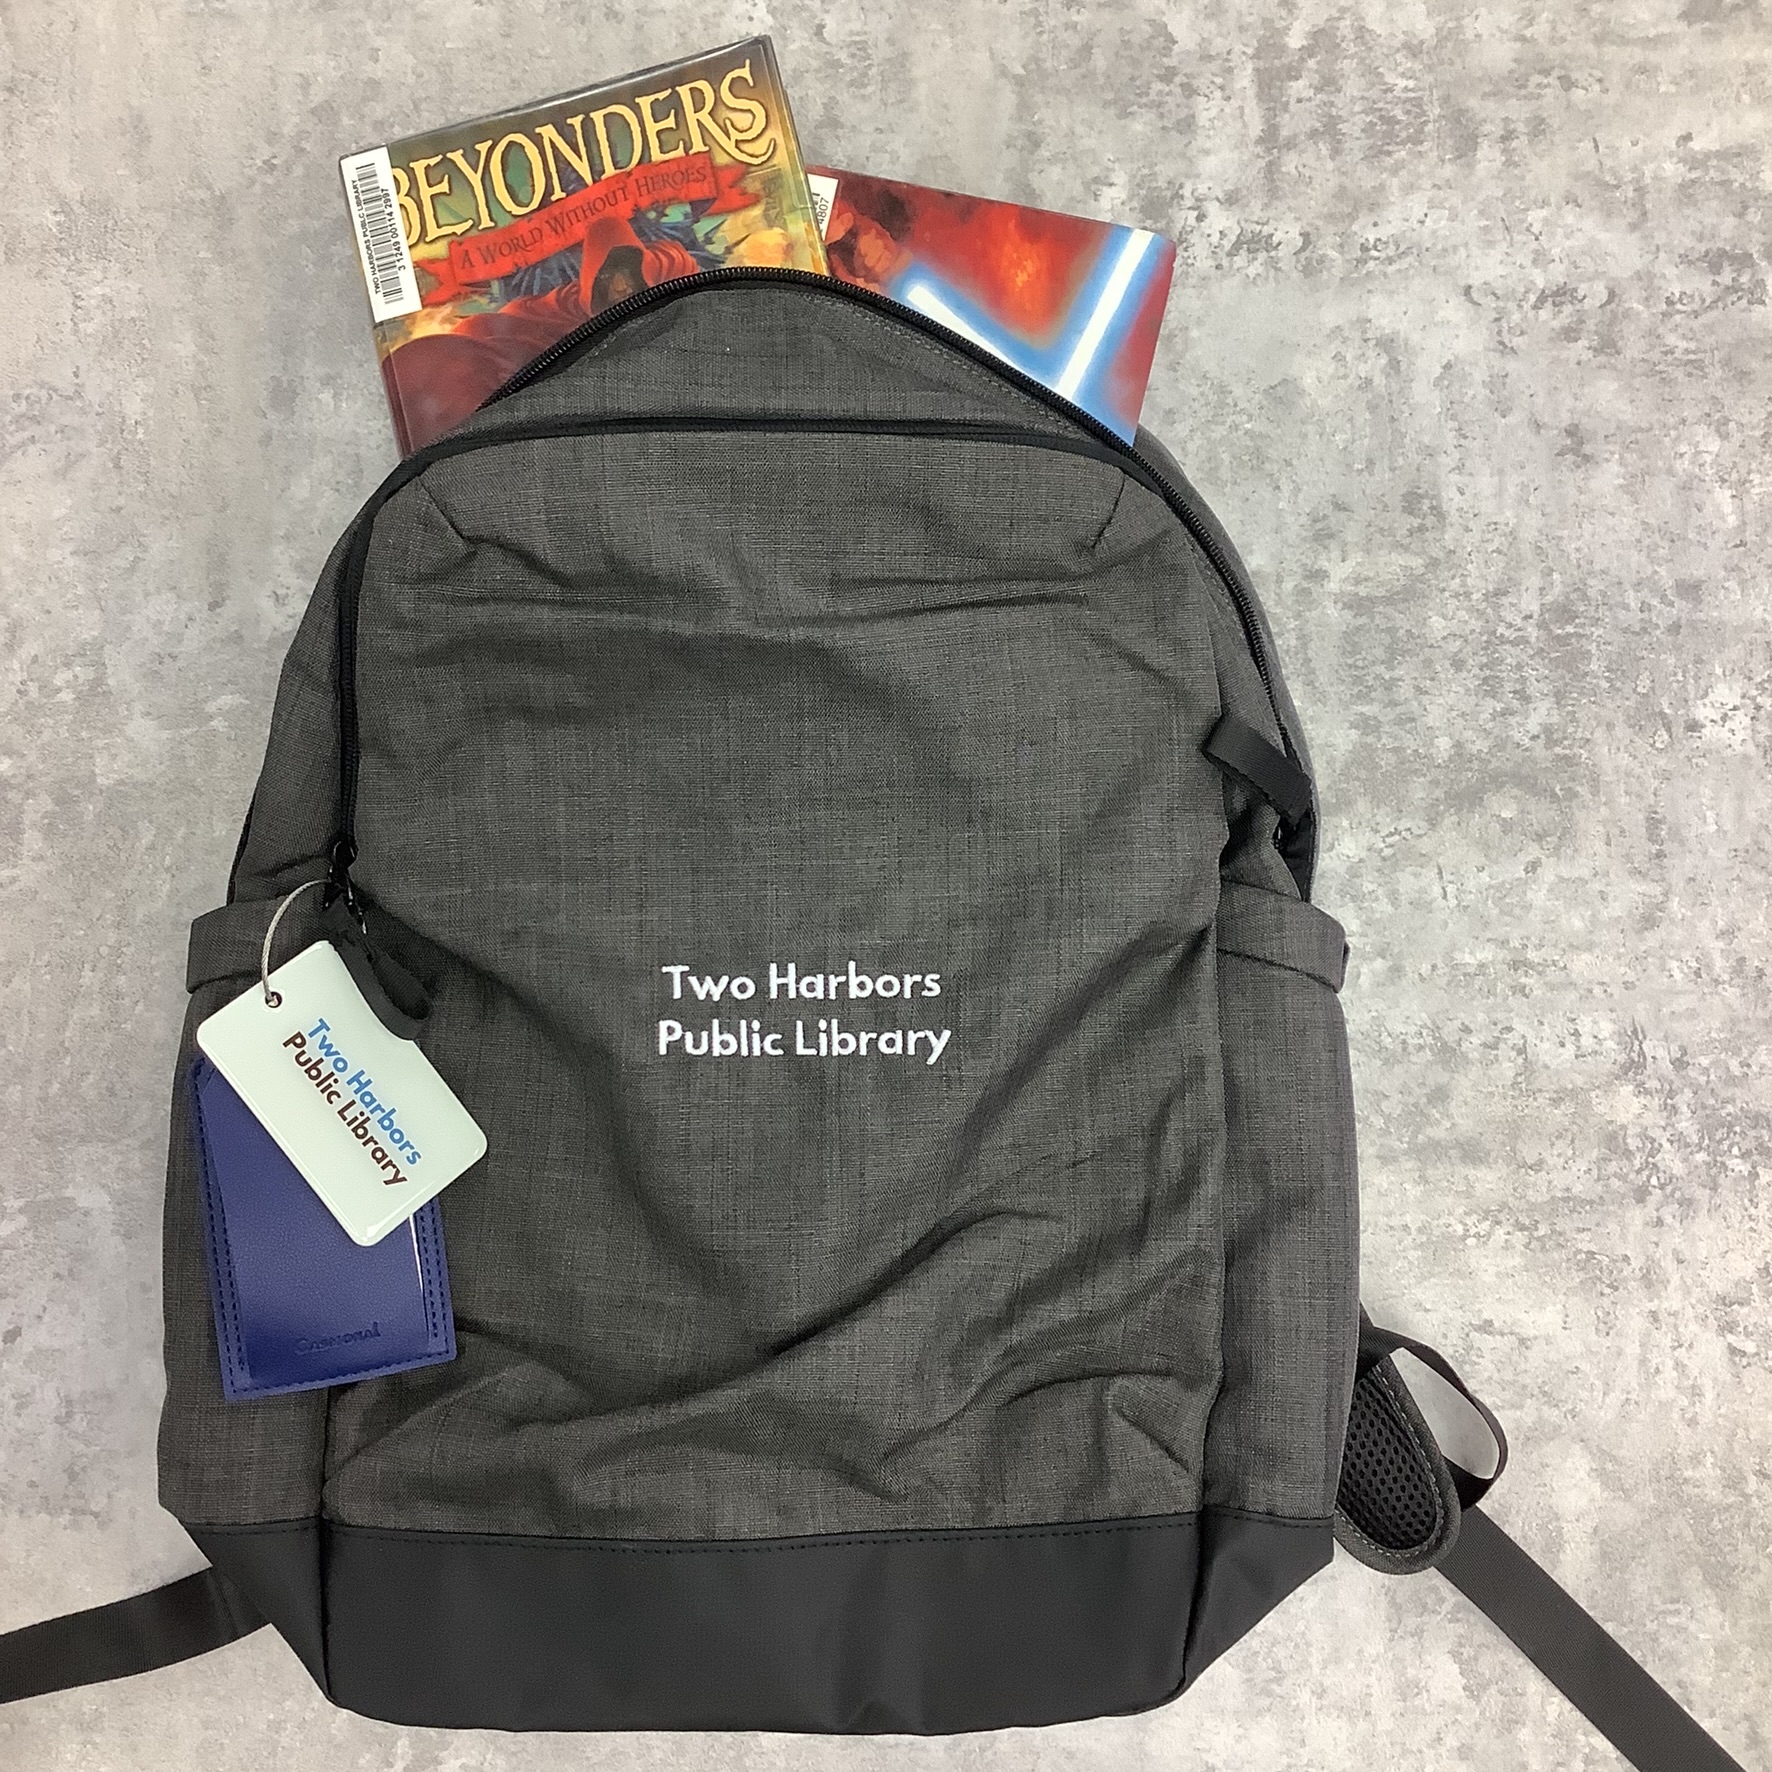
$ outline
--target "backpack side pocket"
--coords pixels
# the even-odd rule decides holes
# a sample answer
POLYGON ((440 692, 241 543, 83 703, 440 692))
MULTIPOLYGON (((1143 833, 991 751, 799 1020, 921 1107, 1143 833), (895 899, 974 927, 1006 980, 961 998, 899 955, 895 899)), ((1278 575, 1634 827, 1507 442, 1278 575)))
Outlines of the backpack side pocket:
POLYGON ((1301 1519, 1324 1519, 1333 1509, 1354 1370, 1358 1330, 1357 1172, 1351 1082, 1345 1028, 1337 995, 1345 970, 1346 940, 1340 925, 1307 901, 1226 879, 1217 919, 1217 958, 1227 1137, 1224 1210, 1226 1263, 1222 1385, 1209 1422, 1205 1476, 1206 1504, 1301 1519))
MULTIPOLYGON (((158 1439, 161 1504, 185 1522, 236 1524, 306 1517, 318 1512, 328 1393, 312 1391, 231 1404, 224 1399, 205 1252, 204 1199, 192 1121, 190 1070, 197 1056, 195 1030, 210 1014, 258 983, 262 942, 278 901, 263 899, 230 903, 198 918, 192 927, 186 981, 190 997, 174 1073, 163 1244, 166 1393, 158 1439)), ((294 902, 278 933, 278 960, 297 950, 318 935, 315 893, 294 902)))

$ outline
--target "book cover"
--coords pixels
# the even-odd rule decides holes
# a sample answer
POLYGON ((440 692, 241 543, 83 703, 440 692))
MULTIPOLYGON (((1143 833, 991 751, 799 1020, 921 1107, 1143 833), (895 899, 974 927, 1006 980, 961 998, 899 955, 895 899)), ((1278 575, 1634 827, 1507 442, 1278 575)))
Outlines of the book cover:
POLYGON ((1131 442, 1136 430, 1173 271, 1174 244, 1143 230, 816 165, 807 167, 832 275, 890 296, 947 326, 1053 389, 1131 442))
POLYGON ((823 272, 826 262, 790 112, 770 40, 760 36, 510 111, 345 156, 341 169, 370 300, 376 346, 401 453, 411 453, 456 424, 527 363, 589 317, 647 286, 723 265, 776 265, 823 272))

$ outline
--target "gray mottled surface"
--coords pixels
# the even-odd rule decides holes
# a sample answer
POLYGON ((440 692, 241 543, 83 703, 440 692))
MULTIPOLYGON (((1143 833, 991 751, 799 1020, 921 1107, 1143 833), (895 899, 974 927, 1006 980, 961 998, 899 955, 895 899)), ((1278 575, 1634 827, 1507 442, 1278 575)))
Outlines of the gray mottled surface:
MULTIPOLYGON (((1768 1010, 1772 638, 1768 637, 1772 15, 1755 0, 1245 4, 694 6, 199 4, 9 0, 0 16, 3 667, 0 1042, 0 1627, 121 1595, 198 1561, 154 1500, 160 1157, 186 922, 217 899, 256 763, 278 659, 326 546, 393 455, 333 163, 337 151, 763 27, 774 31, 808 150, 824 159, 1148 223, 1179 238, 1178 277, 1147 415, 1214 501, 1264 585, 1318 756, 1330 823, 1320 899, 1348 923, 1355 956, 1346 994, 1363 1115, 1367 1294, 1384 1315, 1437 1338, 1494 1400, 1518 1446, 1493 1510, 1752 1767, 1772 1766, 1772 1036, 1768 1010)), ((0 1714, 0 1763, 27 1768, 725 1766, 1605 1768, 1618 1761, 1438 1578, 1392 1584, 1340 1560, 1175 1706, 1149 1717, 943 1743, 452 1737, 333 1714, 268 1633, 202 1663, 0 1714)))

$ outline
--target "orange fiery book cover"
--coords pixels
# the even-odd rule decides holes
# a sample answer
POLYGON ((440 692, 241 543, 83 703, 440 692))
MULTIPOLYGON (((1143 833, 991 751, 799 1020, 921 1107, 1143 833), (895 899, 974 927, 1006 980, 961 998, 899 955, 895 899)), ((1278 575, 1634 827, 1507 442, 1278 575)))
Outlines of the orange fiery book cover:
POLYGON ((723 265, 771 265, 823 272, 827 266, 793 123, 769 38, 757 37, 546 101, 345 156, 341 169, 371 306, 376 347, 401 452, 410 454, 456 424, 522 367, 591 316, 648 286, 723 265))
POLYGON ((1129 442, 1136 430, 1173 271, 1175 246, 1151 231, 814 165, 808 168, 832 275, 890 296, 963 335, 1081 407, 1129 442))

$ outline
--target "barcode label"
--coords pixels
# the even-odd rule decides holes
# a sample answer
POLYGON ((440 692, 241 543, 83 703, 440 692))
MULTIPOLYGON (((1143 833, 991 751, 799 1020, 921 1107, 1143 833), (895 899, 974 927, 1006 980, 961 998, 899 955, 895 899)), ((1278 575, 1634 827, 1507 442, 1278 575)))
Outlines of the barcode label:
POLYGON ((828 238, 839 180, 828 175, 808 174, 807 181, 811 192, 813 207, 821 238, 828 238))
POLYGON ((418 311, 422 305, 399 214, 389 157, 386 148, 377 148, 343 159, 341 167, 374 318, 377 323, 418 311))

